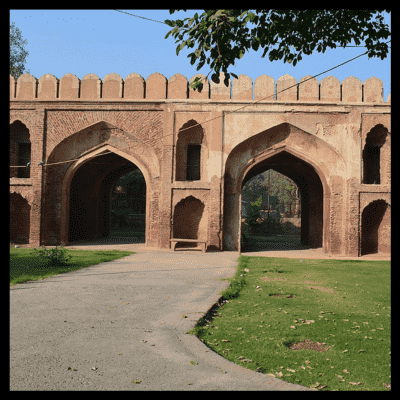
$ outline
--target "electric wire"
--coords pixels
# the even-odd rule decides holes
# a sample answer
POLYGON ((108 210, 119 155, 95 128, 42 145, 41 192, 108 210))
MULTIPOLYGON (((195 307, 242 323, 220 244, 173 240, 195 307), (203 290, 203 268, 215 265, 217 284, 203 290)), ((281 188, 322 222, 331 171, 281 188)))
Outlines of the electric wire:
MULTIPOLYGON (((172 135, 177 134, 181 132, 206 123, 225 116, 238 111, 242 109, 253 105, 269 98, 275 97, 275 93, 258 100, 232 111, 228 112, 222 116, 219 116, 202 122, 183 129, 179 129, 178 133, 176 131, 171 134, 162 137, 168 137, 172 135)), ((316 77, 332 70, 339 67, 360 57, 366 55, 368 51, 361 54, 332 68, 311 77, 303 81, 276 92, 276 95, 299 85, 307 81, 316 77)), ((79 159, 74 159, 60 162, 45 164, 43 160, 39 165, 46 167, 47 166, 65 163, 79 160, 82 158, 77 158, 79 159)), ((27 168, 31 165, 30 161, 26 166, 10 166, 10 168, 27 168)), ((104 153, 93 156, 93 158, 99 156, 114 152, 109 151, 104 153)), ((140 17, 132 14, 126 13, 133 16, 140 17)), ((152 21, 159 22, 161 21, 157 21, 148 19, 152 21)), ((142 18, 147 19, 149 18, 139 17, 142 18)), ((387 43, 392 42, 389 40, 387 43)), ((361 45, 356 47, 362 47, 361 45)), ((118 9, 114 11, 119 11, 118 9)))

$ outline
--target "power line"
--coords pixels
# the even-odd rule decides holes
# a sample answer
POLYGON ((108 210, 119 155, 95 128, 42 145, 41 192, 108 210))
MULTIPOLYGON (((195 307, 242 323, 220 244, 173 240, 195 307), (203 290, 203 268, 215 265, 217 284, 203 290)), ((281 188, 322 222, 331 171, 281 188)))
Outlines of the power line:
MULTIPOLYGON (((115 11, 127 14, 128 15, 141 18, 160 23, 165 24, 169 26, 171 26, 164 22, 151 19, 136 15, 132 14, 122 11, 114 9, 113 10, 115 11)), ((347 46, 335 46, 338 47, 344 47, 342 48, 351 47, 368 47, 366 46, 357 46, 349 45, 347 46)))
MULTIPOLYGON (((351 59, 334 67, 327 70, 311 77, 305 80, 280 91, 276 93, 277 94, 296 86, 297 86, 307 81, 332 70, 347 63, 368 53, 368 51, 351 59)), ((187 128, 181 129, 177 132, 174 132, 171 134, 163 137, 167 137, 172 135, 203 124, 222 117, 220 116, 217 117, 213 118, 191 126, 187 128)), ((244 108, 248 107, 271 97, 275 96, 275 94, 270 95, 266 97, 244 106, 240 108, 230 112, 229 112, 223 116, 239 111, 244 108)), ((72 161, 80 160, 78 159, 74 159, 72 160, 55 163, 47 164, 44 165, 44 161, 38 165, 44 166, 64 163, 72 161)), ((108 154, 109 153, 104 153, 100 155, 108 154)), ((20 165, 15 167, 21 167, 20 165)))
MULTIPOLYGON (((318 74, 311 77, 303 81, 291 86, 276 93, 277 94, 294 87, 299 85, 307 81, 341 66, 362 56, 368 54, 368 51, 351 59, 336 66, 318 74)), ((167 137, 172 135, 203 124, 222 117, 220 116, 210 119, 183 129, 179 129, 179 132, 174 132, 171 134, 163 137, 167 137)), ((255 104, 259 102, 267 99, 271 97, 275 96, 275 94, 271 95, 263 98, 252 103, 230 112, 224 115, 224 116, 238 111, 242 109, 255 104)), ((81 158, 61 162, 46 164, 45 165, 43 160, 39 165, 45 166, 59 164, 74 161, 80 160, 81 158)), ((16 168, 21 167, 26 168, 30 166, 30 162, 25 166, 10 166, 10 168, 16 168)), ((110 150, 109 152, 97 155, 95 157, 106 154, 112 153, 110 150)), ((138 16, 132 14, 126 13, 126 14, 138 17, 138 16)), ((140 17, 140 18, 148 19, 149 18, 140 17)), ((389 40, 387 43, 392 42, 389 40)), ((153 20, 151 21, 160 22, 153 20)), ((119 11, 118 9, 114 11, 119 11)))
POLYGON ((133 16, 145 19, 156 22, 168 25, 169 27, 169 25, 164 22, 159 21, 143 17, 135 15, 122 11, 114 9, 113 10, 115 11, 127 14, 133 16))
MULTIPOLYGON (((303 81, 291 86, 276 93, 277 94, 296 86, 297 86, 307 81, 332 70, 347 63, 368 53, 368 51, 351 59, 334 67, 327 70, 319 74, 313 76, 303 81)), ((236 110, 229 112, 223 116, 236 112, 244 108, 257 103, 271 97, 275 96, 275 94, 271 95, 244 106, 236 110)), ((205 123, 221 117, 217 117, 212 119, 211 119, 184 129, 180 129, 179 132, 175 132, 169 135, 163 136, 165 137, 173 135, 175 133, 179 133, 183 131, 205 123)))

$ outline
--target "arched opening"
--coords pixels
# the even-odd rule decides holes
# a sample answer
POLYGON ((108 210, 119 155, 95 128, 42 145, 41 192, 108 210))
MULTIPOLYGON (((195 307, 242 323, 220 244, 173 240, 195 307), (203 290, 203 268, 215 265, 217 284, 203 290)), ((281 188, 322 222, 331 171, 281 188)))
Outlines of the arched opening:
POLYGON ((255 230, 242 227, 243 234, 241 245, 241 252, 251 251, 288 250, 311 248, 323 248, 323 186, 318 174, 311 165, 285 150, 260 162, 250 169, 243 178, 241 198, 245 200, 249 197, 246 193, 252 185, 253 180, 269 177, 269 183, 263 179, 264 186, 259 184, 259 191, 256 196, 262 195, 261 215, 255 230), (273 186, 277 189, 274 195, 272 191, 273 186), (246 240, 246 232, 251 241, 246 240), (268 197, 268 185, 271 189, 268 197), (271 184, 271 174, 274 178, 271 184))
POLYGON ((144 242, 145 238, 146 206, 146 185, 144 177, 139 169, 136 169, 131 172, 125 174, 118 179, 113 186, 110 192, 110 209, 111 213, 110 220, 110 237, 117 239, 129 237, 133 237, 139 242, 144 242))
POLYGON ((381 184, 382 173, 381 169, 382 149, 385 144, 388 133, 387 129, 383 125, 379 124, 372 129, 367 135, 365 144, 363 152, 363 169, 364 173, 363 182, 365 184, 381 184))
POLYGON ((20 194, 16 193, 10 193, 9 201, 10 205, 10 212, 9 216, 10 226, 10 242, 14 243, 27 244, 29 243, 30 231, 30 217, 31 207, 26 199, 23 198, 20 194))
POLYGON ((108 242, 115 242, 122 241, 126 243, 145 241, 146 185, 143 175, 138 167, 130 161, 115 153, 111 153, 95 157, 84 163, 79 167, 72 178, 70 186, 68 228, 68 242, 84 241, 98 239, 104 239, 108 242), (123 187, 122 191, 116 188, 123 187))
POLYGON ((274 248, 278 249, 300 247, 301 243, 301 191, 294 181, 271 168, 259 174, 248 180, 243 186, 241 195, 242 207, 242 248, 244 251, 248 250, 252 247, 265 248, 274 248))
POLYGON ((30 178, 30 165, 27 164, 31 162, 31 147, 30 134, 28 129, 21 121, 17 120, 10 125, 10 166, 18 166, 18 168, 10 168, 10 178, 30 178))
POLYGON ((203 129, 201 125, 197 125, 197 121, 191 120, 182 126, 180 130, 184 130, 179 133, 176 146, 175 169, 175 179, 178 181, 199 181, 207 179, 205 172, 206 150, 207 146, 205 142, 203 129))
POLYGON ((390 253, 391 243, 390 239, 391 223, 390 215, 391 211, 390 206, 383 200, 376 200, 365 207, 362 213, 361 232, 361 255, 384 253, 390 253))
MULTIPOLYGON (((173 238, 186 239, 192 239, 207 240, 207 217, 204 203, 198 199, 194 198, 192 195, 181 200, 174 208, 173 223, 173 238)), ((193 243, 178 243, 176 248, 183 247, 193 247, 193 243)))

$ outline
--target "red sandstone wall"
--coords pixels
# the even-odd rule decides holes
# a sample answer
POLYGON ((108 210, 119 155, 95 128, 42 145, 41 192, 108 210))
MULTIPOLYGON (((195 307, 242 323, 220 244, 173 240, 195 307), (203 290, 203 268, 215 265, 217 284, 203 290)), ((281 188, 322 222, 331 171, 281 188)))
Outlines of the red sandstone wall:
MULTIPOLYGON (((175 171, 173 163, 175 142, 169 139, 174 131, 183 125, 173 123, 183 118, 184 123, 190 120, 196 112, 202 112, 202 118, 197 122, 223 115, 223 106, 227 109, 233 100, 250 103, 270 96, 264 103, 280 103, 285 108, 285 102, 297 102, 300 106, 310 101, 310 107, 324 103, 334 115, 333 106, 357 102, 357 107, 348 108, 349 118, 342 112, 343 124, 350 124, 350 118, 354 126, 348 132, 349 142, 341 146, 347 149, 344 156, 348 163, 353 163, 349 170, 354 170, 354 155, 360 150, 352 147, 365 139, 367 133, 377 122, 389 127, 385 119, 390 118, 390 110, 383 106, 383 83, 374 77, 362 82, 353 76, 342 81, 330 76, 319 81, 309 76, 301 78, 299 82, 307 81, 301 85, 287 74, 276 81, 264 74, 253 81, 244 74, 230 82, 228 89, 223 85, 223 73, 219 85, 205 81, 204 89, 200 94, 189 88, 187 79, 178 73, 168 80, 157 72, 144 80, 139 74, 130 74, 124 80, 116 74, 109 74, 102 80, 92 73, 80 79, 69 73, 59 80, 49 73, 38 79, 25 73, 16 81, 10 76, 11 123, 18 119, 28 127, 32 146, 32 163, 31 178, 23 184, 19 178, 11 178, 12 191, 20 191, 21 186, 31 207, 30 220, 30 237, 36 243, 39 239, 40 229, 51 221, 58 225, 60 207, 56 200, 61 194, 58 187, 55 193, 50 195, 49 186, 45 186, 45 194, 42 200, 43 168, 37 166, 61 141, 94 124, 107 120, 125 132, 133 131, 154 150, 161 168, 162 191, 155 192, 150 206, 155 219, 151 222, 154 228, 152 241, 166 247, 169 239, 168 199, 172 197, 171 185, 175 171), (158 101, 167 100, 193 99, 228 100, 215 105, 215 111, 210 111, 211 103, 192 102, 189 107, 193 112, 186 111, 178 113, 178 109, 185 106, 185 102, 174 102, 158 101), (377 107, 374 116, 363 114, 364 107, 377 107), (45 224, 40 220, 42 210, 50 210, 49 214, 44 214, 45 224), (276 96, 275 92, 291 86, 296 86, 276 96), (55 101, 53 110, 47 109, 50 100, 55 101), (68 101, 68 110, 66 110, 62 100, 68 101), (132 102, 141 99, 146 102, 132 102), (114 102, 110 110, 110 100, 114 102), (367 124, 366 117, 372 120, 367 124), (160 205, 161 197, 165 203, 160 205), (362 120, 361 128, 357 123, 362 120), (209 108, 203 110, 203 104, 209 108), (165 229, 159 229, 160 223, 165 229)), ((360 218, 359 194, 367 189, 356 180, 351 184, 348 194, 344 190, 344 183, 332 198, 331 215, 324 215, 324 220, 330 217, 332 229, 330 240, 331 249, 355 253, 358 244, 357 222, 360 218), (344 216, 351 212, 351 218, 337 219, 335 196, 341 198, 347 209, 340 206, 344 216), (346 248, 335 245, 335 236, 348 243, 346 248)), ((214 211, 208 215, 208 240, 219 248, 224 233, 220 232, 220 212, 223 202, 220 197, 220 177, 210 172, 201 175, 210 186, 210 206, 214 211)), ((215 163, 221 151, 224 133, 221 118, 206 125, 204 141, 212 139, 213 143, 209 142, 210 162, 215 163)), ((377 191, 390 193, 390 135, 387 144, 382 151, 382 185, 376 187, 377 191)), ((329 144, 335 134, 323 125, 317 133, 329 144)), ((11 166, 15 158, 15 145, 10 154, 11 166)), ((390 217, 385 216, 385 226, 390 226, 390 217)), ((65 169, 54 167, 54 171, 65 173, 65 169)), ((191 187, 184 182, 180 182, 186 187, 191 187)), ((387 104, 391 103, 388 95, 387 104)))
MULTIPOLYGON (((300 79, 301 85, 292 77, 288 75, 281 76, 275 84, 274 79, 266 75, 258 76, 253 84, 252 79, 242 74, 236 79, 229 81, 229 86, 225 87, 223 82, 224 74, 220 73, 220 83, 209 82, 203 74, 198 74, 190 78, 191 83, 197 76, 203 80, 204 86, 201 93, 193 91, 190 87, 187 78, 178 73, 168 79, 156 71, 145 80, 138 74, 134 73, 129 75, 123 80, 118 74, 112 73, 105 76, 103 82, 96 74, 87 74, 80 81, 74 74, 66 74, 60 80, 51 74, 44 74, 39 80, 27 73, 20 76, 17 81, 10 75, 10 100, 90 100, 183 99, 246 100, 256 100, 267 98, 266 101, 302 101, 383 103, 383 84, 381 80, 375 77, 369 78, 362 83, 358 78, 352 76, 345 79, 341 82, 332 75, 322 79, 320 83, 309 75, 300 79), (294 85, 295 86, 281 93, 275 93, 294 85)), ((386 101, 390 104, 390 93, 386 101)))

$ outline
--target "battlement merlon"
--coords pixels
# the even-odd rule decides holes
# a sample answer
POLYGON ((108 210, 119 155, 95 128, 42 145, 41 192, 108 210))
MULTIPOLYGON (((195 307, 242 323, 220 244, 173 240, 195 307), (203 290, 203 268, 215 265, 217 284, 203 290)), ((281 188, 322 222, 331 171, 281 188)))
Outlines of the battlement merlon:
POLYGON ((60 79, 51 74, 45 74, 39 80, 28 73, 20 76, 16 81, 10 74, 10 101, 40 101, 81 100, 86 101, 107 100, 105 101, 158 100, 172 99, 257 101, 266 98, 263 102, 290 101, 349 103, 391 103, 391 93, 385 102, 383 98, 383 83, 379 78, 371 77, 362 82, 357 78, 352 76, 345 79, 341 83, 336 77, 330 76, 323 78, 320 83, 309 75, 302 78, 297 82, 295 78, 287 74, 279 78, 275 84, 274 79, 266 75, 262 75, 256 78, 253 85, 252 78, 242 74, 237 78, 230 79, 228 88, 224 84, 224 73, 220 73, 220 83, 209 82, 205 75, 197 74, 190 79, 190 83, 197 77, 201 78, 204 86, 201 93, 190 88, 187 78, 178 73, 168 79, 156 71, 146 79, 136 73, 129 74, 124 80, 117 74, 113 73, 107 74, 102 81, 96 74, 87 74, 80 80, 75 75, 68 73, 60 79), (293 85, 293 87, 280 93, 276 93, 293 85), (306 80, 303 84, 298 84, 306 80))

